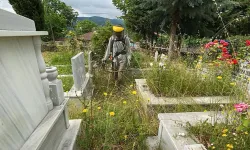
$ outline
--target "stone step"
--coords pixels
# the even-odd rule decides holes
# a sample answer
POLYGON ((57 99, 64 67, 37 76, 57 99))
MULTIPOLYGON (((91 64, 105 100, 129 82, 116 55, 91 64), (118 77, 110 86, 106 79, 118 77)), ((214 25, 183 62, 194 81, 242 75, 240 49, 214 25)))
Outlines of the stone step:
POLYGON ((81 119, 77 119, 75 120, 69 120, 69 125, 70 125, 66 132, 65 133, 59 146, 57 150, 73 150, 78 149, 75 143, 76 141, 77 136, 80 131, 81 119))

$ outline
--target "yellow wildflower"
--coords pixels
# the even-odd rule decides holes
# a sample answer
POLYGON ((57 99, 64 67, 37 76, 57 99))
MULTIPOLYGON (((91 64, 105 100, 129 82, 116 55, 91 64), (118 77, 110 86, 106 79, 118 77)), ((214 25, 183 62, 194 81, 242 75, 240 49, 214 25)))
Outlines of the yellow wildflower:
POLYGON ((231 150, 229 147, 227 150, 231 150))
POLYGON ((139 100, 136 100, 137 103, 139 100))
POLYGON ((228 135, 226 134, 222 134, 223 137, 226 137, 228 135))
POLYGON ((248 78, 248 81, 250 81, 250 78, 248 78))
POLYGON ((133 87, 133 84, 131 84, 130 87, 133 87))
POLYGON ((227 133, 228 131, 228 129, 223 129, 222 133, 227 133))
POLYGON ((248 132, 247 131, 243 133, 245 133, 247 136, 248 132))
POLYGON ((199 56, 200 61, 202 58, 202 56, 199 56))
POLYGON ((123 104, 127 104, 127 102, 125 101, 123 101, 123 104))
POLYGON ((213 63, 209 63, 208 66, 213 66, 213 63))
POLYGON ((233 149, 233 145, 231 144, 227 144, 227 146, 226 144, 227 148, 233 149))
POLYGON ((102 109, 100 108, 102 107, 97 107, 98 110, 102 109))
POLYGON ((102 94, 105 96, 109 95, 105 92, 102 94))
POLYGON ((215 146, 213 146, 212 149, 215 149, 215 146))
POLYGON ((221 80, 223 78, 220 76, 218 76, 217 79, 221 80))
POLYGON ((236 86, 236 84, 237 83, 233 82, 229 84, 232 86, 236 86))
POLYGON ((83 112, 84 113, 88 112, 88 109, 83 109, 82 113, 83 112))
POLYGON ((127 140, 128 136, 126 135, 124 135, 124 139, 127 140))
POLYGON ((113 112, 108 113, 111 115, 109 116, 114 116, 116 114, 113 112))
POLYGON ((135 95, 138 93, 136 91, 132 91, 132 94, 135 95))

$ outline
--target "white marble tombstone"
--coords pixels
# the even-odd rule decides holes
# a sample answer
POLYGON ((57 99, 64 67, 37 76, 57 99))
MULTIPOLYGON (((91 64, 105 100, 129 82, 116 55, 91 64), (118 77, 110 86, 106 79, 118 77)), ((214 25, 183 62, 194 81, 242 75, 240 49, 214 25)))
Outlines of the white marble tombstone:
MULTIPOLYGON (((68 138, 64 136, 70 128, 70 124, 75 124, 71 127, 79 128, 81 121, 79 120, 73 122, 69 122, 67 117, 66 100, 60 106, 54 106, 50 97, 49 87, 49 83, 47 76, 45 64, 41 52, 41 42, 40 35, 46 35, 49 33, 42 31, 36 31, 34 21, 26 18, 0 9, 0 76, 1 80, 0 89, 0 150, 16 150, 20 149, 25 150, 49 149, 54 150, 64 144, 63 141, 68 138)), ((71 130, 72 134, 71 137, 77 134, 71 130)), ((72 144, 67 146, 69 150, 72 146, 72 144)))
POLYGON ((84 82, 86 73, 85 71, 84 54, 82 51, 81 53, 80 53, 75 56, 71 58, 72 68, 73 75, 74 85, 76 91, 81 91, 82 86, 84 82))

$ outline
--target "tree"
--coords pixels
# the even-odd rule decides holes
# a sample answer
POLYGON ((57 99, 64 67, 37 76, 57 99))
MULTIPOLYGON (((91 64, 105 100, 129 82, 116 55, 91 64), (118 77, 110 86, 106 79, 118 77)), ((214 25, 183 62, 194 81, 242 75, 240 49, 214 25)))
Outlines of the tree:
MULTIPOLYGON (((78 14, 72 7, 67 5, 63 2, 59 0, 44 0, 44 6, 48 9, 46 10, 50 9, 50 11, 61 15, 64 16, 67 21, 67 27, 73 28, 71 27, 73 27, 75 22, 76 22, 78 14)), ((47 10, 46 13, 47 15, 47 10)))
POLYGON ((78 13, 73 10, 72 7, 68 6, 63 2, 62 2, 59 0, 44 0, 43 3, 44 3, 45 15, 45 27, 48 32, 49 30, 49 37, 45 40, 51 40, 51 38, 54 42, 56 38, 65 37, 67 28, 73 28, 73 24, 74 24, 77 18, 78 13))
POLYGON ((23 16, 28 18, 32 20, 34 20, 36 26, 36 30, 40 31, 43 30, 44 30, 45 21, 44 18, 44 9, 41 0, 9 0, 9 2, 12 6, 16 13, 23 16))
POLYGON ((86 33, 91 32, 94 27, 97 27, 97 24, 91 21, 87 20, 82 20, 84 21, 78 21, 75 27, 75 30, 78 35, 86 33))
POLYGON ((109 39, 112 35, 112 24, 108 21, 107 21, 104 26, 102 26, 98 27, 96 31, 94 32, 94 36, 92 37, 91 42, 92 48, 96 54, 95 56, 97 57, 94 57, 98 60, 99 60, 103 57, 109 41, 109 39))

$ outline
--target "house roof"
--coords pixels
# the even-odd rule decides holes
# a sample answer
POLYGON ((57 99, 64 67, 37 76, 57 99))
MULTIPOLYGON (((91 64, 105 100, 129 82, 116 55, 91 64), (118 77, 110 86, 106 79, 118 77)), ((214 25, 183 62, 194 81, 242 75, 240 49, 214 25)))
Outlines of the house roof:
POLYGON ((86 33, 84 34, 79 36, 79 38, 87 41, 90 41, 93 35, 93 32, 88 32, 90 33, 86 33))

